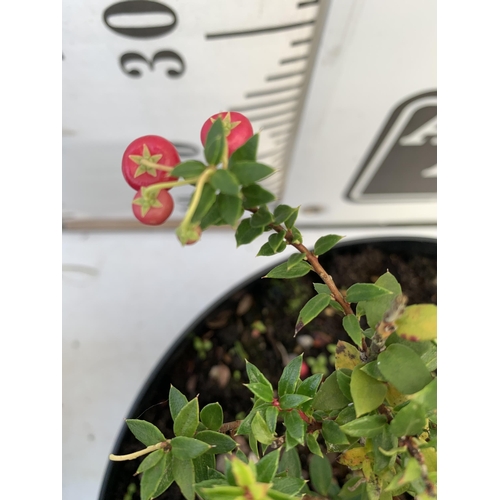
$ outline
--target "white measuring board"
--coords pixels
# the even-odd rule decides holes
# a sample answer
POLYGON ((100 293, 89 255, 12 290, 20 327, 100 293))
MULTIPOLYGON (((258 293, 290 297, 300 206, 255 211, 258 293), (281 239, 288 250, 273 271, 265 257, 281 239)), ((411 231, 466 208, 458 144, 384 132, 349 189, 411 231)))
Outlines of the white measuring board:
MULTIPOLYGON (((435 0, 320 1, 308 0, 213 0, 209 1, 153 0, 63 0, 63 217, 65 221, 133 220, 130 205, 134 193, 121 177, 120 163, 124 148, 136 137, 148 134, 162 135, 177 145, 183 159, 203 157, 198 133, 207 117, 221 110, 235 110, 247 114, 256 131, 261 131, 260 160, 279 169, 264 185, 286 202, 305 206, 304 223, 434 222, 435 193, 424 193, 425 200, 409 201, 407 194, 393 193, 389 204, 373 186, 381 154, 377 156, 356 185, 350 187, 379 131, 397 105, 414 94, 435 90, 435 0), (418 57, 404 57, 405 46, 412 47, 418 57)), ((191 191, 188 187, 172 190, 176 206, 173 218, 181 218, 191 191)), ((434 179, 431 167, 427 179, 434 179)))

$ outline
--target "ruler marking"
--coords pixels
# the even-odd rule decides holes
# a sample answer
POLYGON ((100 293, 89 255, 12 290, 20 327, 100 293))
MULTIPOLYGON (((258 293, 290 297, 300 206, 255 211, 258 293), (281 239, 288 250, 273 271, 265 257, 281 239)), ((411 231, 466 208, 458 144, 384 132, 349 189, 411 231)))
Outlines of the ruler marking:
POLYGON ((296 6, 299 8, 307 7, 311 6, 318 5, 319 1, 320 0, 312 0, 310 1, 301 2, 296 6))
POLYGON ((265 153, 258 154, 258 158, 261 159, 269 158, 283 151, 266 151, 268 152, 263 152, 265 153))
POLYGON ((279 122, 271 123, 267 125, 265 124, 262 125, 262 129, 265 130, 272 128, 275 128, 284 125, 290 125, 290 121, 288 119, 287 121, 283 121, 279 122))
POLYGON ((275 101, 271 102, 258 104, 254 105, 245 106, 241 106, 230 108, 230 111, 234 111, 238 112, 249 111, 262 108, 276 106, 293 102, 297 101, 299 98, 299 96, 295 97, 275 101))
POLYGON ((304 70, 300 71, 299 71, 288 73, 273 75, 271 75, 266 78, 266 81, 272 81, 276 80, 289 78, 305 74, 307 72, 304 70))
POLYGON ((286 64, 293 63, 298 61, 307 60, 309 56, 307 55, 303 55, 305 56, 301 56, 292 58, 282 59, 280 62, 280 64, 286 64))
POLYGON ((294 107, 287 110, 285 110, 265 115, 260 115, 256 117, 247 116, 247 118, 251 121, 260 121, 280 116, 287 114, 296 112, 296 106, 294 106, 294 107))
POLYGON ((281 131, 275 131, 269 134, 270 137, 278 137, 289 134, 291 132, 291 128, 287 128, 289 129, 279 130, 281 131))
POLYGON ((306 39, 296 40, 291 42, 291 46, 295 46, 303 44, 307 44, 312 42, 312 38, 308 38, 306 39))
POLYGON ((313 20, 305 21, 300 23, 290 24, 285 25, 254 29, 231 32, 227 32, 206 34, 205 37, 208 39, 213 39, 228 38, 242 36, 247 36, 263 34, 283 31, 292 29, 301 28, 305 26, 309 26, 315 24, 316 20, 312 19, 313 20))
POLYGON ((261 96, 274 94, 278 93, 285 92, 292 90, 300 90, 302 87, 302 85, 295 85, 293 86, 283 87, 275 89, 260 91, 250 92, 245 95, 245 98, 259 97, 261 96))

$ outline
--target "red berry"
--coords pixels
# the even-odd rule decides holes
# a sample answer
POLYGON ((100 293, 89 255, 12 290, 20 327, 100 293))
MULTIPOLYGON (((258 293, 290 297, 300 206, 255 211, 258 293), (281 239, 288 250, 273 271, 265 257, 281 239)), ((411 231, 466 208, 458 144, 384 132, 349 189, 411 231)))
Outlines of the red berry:
POLYGON ((169 182, 177 180, 177 178, 170 176, 169 172, 154 168, 153 164, 157 164, 161 166, 174 167, 180 163, 180 158, 178 153, 173 144, 159 136, 149 135, 135 139, 126 149, 123 155, 122 162, 122 172, 125 179, 132 188, 139 190, 140 188, 161 182, 169 182), (147 165, 141 164, 141 160, 149 162, 147 165))
POLYGON ((300 378, 303 379, 303 378, 308 376, 310 371, 308 365, 304 362, 302 362, 300 372, 300 378))
POLYGON ((166 221, 173 211, 174 205, 173 199, 169 192, 165 190, 147 192, 144 187, 135 194, 132 204, 133 212, 138 220, 144 224, 149 225, 159 225, 166 221))
POLYGON ((231 154, 253 136, 253 130, 250 122, 243 114, 236 112, 224 112, 213 115, 205 122, 201 130, 201 141, 203 145, 205 145, 207 134, 214 121, 219 117, 223 120, 224 128, 228 145, 228 156, 231 156, 231 154))

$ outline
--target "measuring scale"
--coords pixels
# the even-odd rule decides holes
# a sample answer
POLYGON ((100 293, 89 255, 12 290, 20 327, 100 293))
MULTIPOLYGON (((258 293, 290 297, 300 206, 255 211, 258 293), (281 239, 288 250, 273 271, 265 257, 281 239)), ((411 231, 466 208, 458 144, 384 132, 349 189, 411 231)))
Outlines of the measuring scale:
MULTIPOLYGON (((121 157, 126 146, 137 137, 149 134, 161 135, 176 144, 183 159, 204 159, 198 132, 208 116, 227 109, 242 112, 250 119, 255 131, 261 131, 258 159, 276 168, 277 172, 262 183, 284 203, 303 206, 300 223, 308 225, 329 224, 393 224, 436 223, 436 55, 435 0, 376 0, 337 0, 331 3, 314 0, 209 1, 88 0, 65 2, 63 19, 63 220, 66 227, 92 227, 107 220, 107 227, 134 221, 130 207, 133 193, 121 177, 121 157)), ((187 186, 171 191, 176 205, 172 220, 181 220, 192 190, 187 186)))
MULTIPOLYGON (((383 235, 436 236, 436 0, 302 0, 125 0, 63 0, 63 228, 83 230, 63 234, 63 498, 70 500, 95 499, 120 422, 156 361, 181 331, 214 300, 252 274, 285 258, 283 254, 262 260, 254 258, 262 241, 234 250, 234 235, 213 228, 207 231, 199 245, 181 249, 172 231, 126 232, 100 232, 91 230, 143 227, 132 217, 131 202, 134 193, 121 176, 121 157, 126 146, 137 137, 149 134, 161 135, 176 144, 183 160, 204 158, 199 136, 202 123, 217 111, 242 111, 251 121, 255 131, 261 131, 259 160, 279 170, 262 184, 286 204, 302 207, 297 223, 308 247, 329 231, 351 239, 383 235), (176 307, 165 307, 136 292, 143 272, 152 277, 147 289, 176 307)), ((171 190, 176 206, 170 226, 181 220, 192 190, 187 187, 171 190)))

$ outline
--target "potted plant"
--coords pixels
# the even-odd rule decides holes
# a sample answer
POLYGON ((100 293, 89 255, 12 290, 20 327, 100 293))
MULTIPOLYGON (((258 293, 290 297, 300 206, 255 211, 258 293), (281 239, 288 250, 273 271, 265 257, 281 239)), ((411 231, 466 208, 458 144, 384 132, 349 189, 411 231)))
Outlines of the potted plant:
MULTIPOLYGON (((424 500, 436 497, 437 404, 436 399, 436 308, 435 304, 410 303, 393 273, 382 271, 375 282, 356 282, 341 290, 325 267, 321 258, 341 248, 341 236, 329 234, 317 239, 313 249, 306 248, 295 224, 299 208, 282 205, 269 208, 275 197, 257 183, 274 172, 272 168, 256 161, 258 139, 245 116, 234 112, 215 115, 204 123, 201 133, 207 164, 196 161, 180 162, 174 147, 166 140, 153 135, 137 139, 124 152, 122 167, 125 179, 137 192, 132 203, 135 216, 146 224, 159 225, 169 217, 174 206, 168 189, 187 184, 195 186, 190 205, 176 232, 182 245, 195 244, 209 226, 227 224, 235 228, 237 245, 247 244, 266 232, 270 234, 258 255, 274 255, 292 246, 297 252, 266 274, 288 298, 285 310, 273 311, 281 318, 298 308, 296 322, 286 334, 297 346, 286 349, 258 314, 253 316, 249 335, 257 346, 263 337, 274 339, 274 363, 250 362, 243 346, 234 341, 234 357, 241 360, 241 369, 227 370, 227 363, 212 364, 210 376, 220 384, 222 401, 225 387, 237 385, 248 393, 248 404, 227 421, 225 409, 216 400, 207 402, 202 392, 189 398, 173 384, 168 388, 168 401, 154 407, 165 415, 163 423, 156 426, 143 417, 127 419, 127 427, 145 447, 109 456, 113 461, 134 464, 134 471, 140 475, 140 492, 134 493, 140 499, 175 498, 175 492, 188 499, 235 499, 350 498, 387 500, 408 495, 424 500), (344 331, 333 339, 303 333, 324 316, 336 319, 344 331), (294 283, 314 276, 321 280, 312 284, 308 298, 294 283), (269 364, 279 366, 279 376, 269 375, 269 364), (308 463, 307 479, 303 474, 303 463, 308 463)), ((215 348, 209 334, 187 337, 199 361, 204 361, 215 348)), ((252 305, 243 292, 237 299, 242 317, 250 312, 252 305)), ((212 328, 225 324, 223 314, 215 308, 212 328)), ((121 498, 133 498, 135 483, 131 487, 121 498)))

